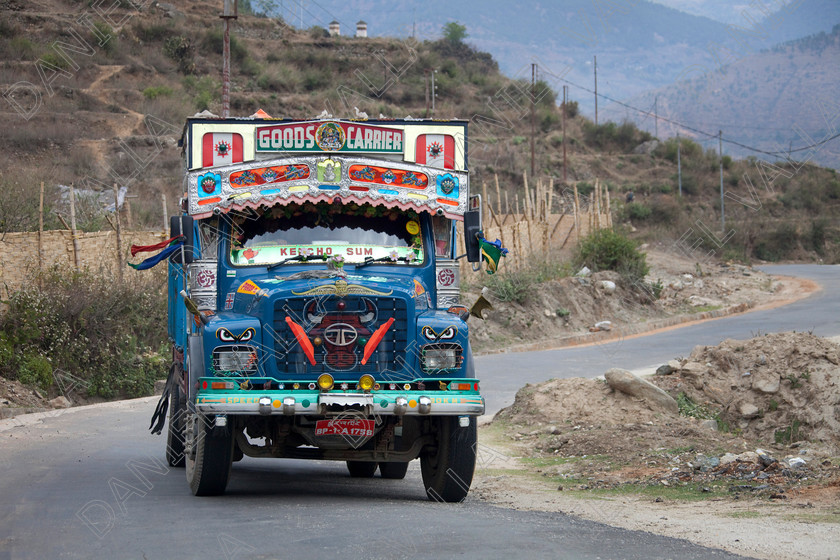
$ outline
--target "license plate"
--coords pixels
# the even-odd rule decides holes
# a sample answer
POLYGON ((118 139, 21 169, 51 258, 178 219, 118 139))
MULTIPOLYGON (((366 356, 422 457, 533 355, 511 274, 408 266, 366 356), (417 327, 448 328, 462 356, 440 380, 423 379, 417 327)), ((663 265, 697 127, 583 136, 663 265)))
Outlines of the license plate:
POLYGON ((354 418, 339 418, 328 420, 320 420, 316 422, 315 436, 330 435, 338 435, 352 437, 372 437, 374 434, 374 420, 354 418))

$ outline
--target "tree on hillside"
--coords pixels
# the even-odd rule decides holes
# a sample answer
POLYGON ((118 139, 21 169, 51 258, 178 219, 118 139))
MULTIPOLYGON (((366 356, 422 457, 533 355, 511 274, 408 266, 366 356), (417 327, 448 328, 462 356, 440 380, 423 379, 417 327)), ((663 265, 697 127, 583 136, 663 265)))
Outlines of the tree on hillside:
POLYGON ((467 36, 466 26, 455 22, 449 22, 443 26, 443 35, 446 40, 452 43, 461 43, 467 36))

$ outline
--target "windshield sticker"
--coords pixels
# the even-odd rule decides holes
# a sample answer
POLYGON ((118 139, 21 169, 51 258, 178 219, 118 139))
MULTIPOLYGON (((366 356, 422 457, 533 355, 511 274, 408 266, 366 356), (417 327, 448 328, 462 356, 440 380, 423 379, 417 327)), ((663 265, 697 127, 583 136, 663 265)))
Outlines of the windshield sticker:
POLYGON ((427 292, 420 282, 416 279, 414 281, 415 290, 414 293, 414 297, 421 296, 427 292))
POLYGON ((237 290, 237 293, 241 293, 246 294, 253 295, 260 291, 259 286, 250 279, 244 282, 237 290))
POLYGON ((340 268, 338 262, 360 263, 369 258, 376 259, 387 259, 393 262, 423 262, 423 251, 412 247, 393 247, 354 245, 282 245, 280 246, 264 246, 259 249, 245 248, 235 248, 231 250, 231 263, 238 266, 249 265, 261 265, 273 264, 289 257, 302 256, 316 257, 310 261, 320 263, 324 262, 317 257, 330 256, 336 263, 335 268, 340 268))
POLYGON ((411 220, 406 223, 406 230, 409 234, 414 235, 419 234, 420 230, 420 226, 418 222, 411 220))

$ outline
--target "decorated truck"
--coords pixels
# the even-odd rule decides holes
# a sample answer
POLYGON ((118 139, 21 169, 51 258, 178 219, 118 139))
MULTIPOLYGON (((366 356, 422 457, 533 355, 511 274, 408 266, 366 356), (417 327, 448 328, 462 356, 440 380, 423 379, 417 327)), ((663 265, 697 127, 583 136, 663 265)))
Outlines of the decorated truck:
POLYGON ((169 410, 166 453, 169 465, 186 467, 187 480, 194 495, 222 494, 228 483, 232 464, 245 456, 345 461, 351 477, 405 478, 409 462, 419 458, 423 483, 430 500, 461 501, 468 493, 476 461, 476 418, 485 411, 466 328, 470 311, 459 302, 460 255, 456 255, 456 222, 464 221, 466 259, 493 272, 504 250, 482 238, 478 196, 470 196, 467 162, 467 124, 463 121, 397 120, 283 120, 255 117, 247 118, 188 118, 181 141, 186 168, 181 215, 171 217, 171 239, 154 247, 163 250, 135 268, 168 263, 169 334, 174 348, 169 380, 152 421, 152 431, 161 433, 169 410))

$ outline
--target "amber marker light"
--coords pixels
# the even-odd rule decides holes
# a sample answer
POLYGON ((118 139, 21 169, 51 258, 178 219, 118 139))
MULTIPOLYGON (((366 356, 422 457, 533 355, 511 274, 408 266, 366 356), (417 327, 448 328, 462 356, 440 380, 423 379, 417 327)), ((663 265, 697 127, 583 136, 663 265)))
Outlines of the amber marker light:
POLYGON ((328 391, 332 389, 334 385, 334 378, 330 374, 324 373, 319 376, 317 380, 317 384, 321 391, 328 391))
POLYGON ((375 381, 373 377, 369 374, 365 374, 360 378, 359 383, 360 388, 364 391, 370 391, 374 387, 375 381))

